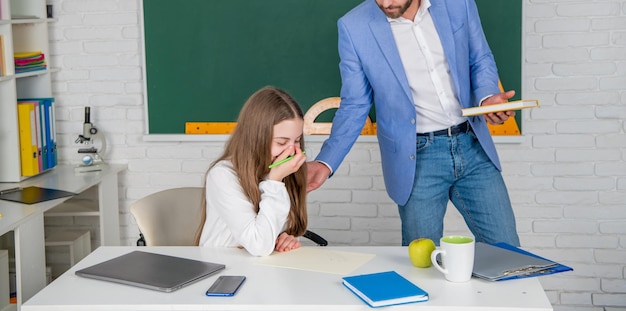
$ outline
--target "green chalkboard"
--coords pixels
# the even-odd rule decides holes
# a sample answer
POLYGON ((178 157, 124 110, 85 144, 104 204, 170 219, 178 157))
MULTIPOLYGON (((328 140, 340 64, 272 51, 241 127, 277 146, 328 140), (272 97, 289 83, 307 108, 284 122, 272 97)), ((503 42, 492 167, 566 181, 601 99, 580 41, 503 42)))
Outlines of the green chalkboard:
POLYGON ((275 0, 267 1, 251 0, 229 1, 199 0, 146 0, 143 2, 149 125, 149 133, 184 133, 185 122, 230 122, 235 121, 242 105, 253 92, 266 85, 273 85, 286 90, 306 109, 318 101, 327 97, 338 96, 340 87, 337 45, 337 19, 363 0, 275 0))
MULTIPOLYGON (((267 85, 274 85, 292 94, 305 111, 318 100, 339 95, 340 83, 336 20, 363 0, 272 0, 268 1, 250 0, 228 1, 202 0, 144 0, 143 5, 148 121, 150 134, 179 134, 185 132, 185 122, 233 122, 246 99, 256 90, 267 85)), ((520 70, 514 71, 520 64, 520 37, 513 38, 504 28, 512 21, 516 30, 521 27, 521 19, 511 21, 511 12, 521 12, 521 0, 491 1, 477 1, 491 45, 497 55, 503 81, 506 88, 519 90, 520 70), (514 54, 507 49, 517 49, 514 54), (491 19, 497 24, 488 24, 491 19), (499 48, 508 50, 500 53, 499 48)))
MULTIPOLYGON (((485 34, 495 58, 499 71, 500 79, 505 90, 515 90, 517 95, 512 99, 522 99, 522 91, 521 86, 522 74, 521 70, 522 66, 522 0, 476 0, 485 34)), ((521 113, 516 113, 516 120, 521 132, 522 127, 521 118, 521 113)))

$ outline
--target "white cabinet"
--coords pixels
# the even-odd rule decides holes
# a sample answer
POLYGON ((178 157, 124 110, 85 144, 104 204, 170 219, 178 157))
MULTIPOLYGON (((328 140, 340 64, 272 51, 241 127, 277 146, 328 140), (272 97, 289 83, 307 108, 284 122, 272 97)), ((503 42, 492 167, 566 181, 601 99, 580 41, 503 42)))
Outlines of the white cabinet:
POLYGON ((45 0, 0 0, 0 35, 3 43, 0 60, 4 73, 0 78, 0 182, 18 182, 25 179, 21 172, 20 149, 17 103, 17 98, 45 98, 52 97, 51 82, 51 74, 48 37, 48 23, 52 20, 47 18, 45 0), (47 69, 15 74, 14 52, 41 51, 45 57, 47 69))
MULTIPOLYGON (((46 173, 27 179, 22 182, 0 184, 0 189, 10 189, 18 186, 23 188, 31 186, 69 191, 78 194, 73 198, 68 197, 31 204, 25 204, 4 200, 0 200, 0 238, 0 272, 2 271, 2 249, 9 249, 9 262, 13 261, 10 267, 15 269, 15 279, 16 303, 8 305, 6 309, 0 300, 0 311, 20 309, 21 304, 29 299, 46 286, 46 243, 51 247, 61 247, 60 254, 69 254, 69 260, 65 256, 56 262, 63 263, 69 261, 70 265, 81 258, 91 250, 91 245, 114 246, 120 245, 120 223, 118 185, 118 174, 126 169, 125 165, 111 164, 101 171, 85 173, 75 173, 73 165, 61 165, 46 173), (66 217, 75 218, 95 218, 91 221, 78 223, 79 225, 92 224, 98 229, 80 227, 78 231, 70 234, 59 230, 46 235, 44 232, 50 228, 48 222, 55 223, 54 218, 61 219, 66 217), (95 202, 91 204, 78 203, 88 199, 95 202), (97 241, 92 244, 89 240, 94 235, 97 241), (48 219, 44 227, 44 218, 48 219)), ((0 299, 7 291, 2 289, 8 276, 0 273, 0 299)), ((61 221, 55 224, 61 228, 67 222, 61 221)))
POLYGON ((4 311, 5 310, 9 310, 9 301, 10 297, 9 292, 10 292, 9 287, 9 256, 7 250, 0 249, 0 310, 4 311))

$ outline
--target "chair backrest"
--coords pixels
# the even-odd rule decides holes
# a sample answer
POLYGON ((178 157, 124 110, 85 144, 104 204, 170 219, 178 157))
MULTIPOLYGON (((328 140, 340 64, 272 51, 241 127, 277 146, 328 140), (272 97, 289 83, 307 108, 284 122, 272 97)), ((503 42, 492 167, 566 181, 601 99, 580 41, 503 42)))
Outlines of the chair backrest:
POLYGON ((203 189, 202 187, 185 187, 164 190, 147 196, 131 204, 130 211, 135 219, 140 231, 144 238, 147 246, 191 246, 195 245, 195 238, 201 222, 201 217, 203 206, 201 206, 203 189))

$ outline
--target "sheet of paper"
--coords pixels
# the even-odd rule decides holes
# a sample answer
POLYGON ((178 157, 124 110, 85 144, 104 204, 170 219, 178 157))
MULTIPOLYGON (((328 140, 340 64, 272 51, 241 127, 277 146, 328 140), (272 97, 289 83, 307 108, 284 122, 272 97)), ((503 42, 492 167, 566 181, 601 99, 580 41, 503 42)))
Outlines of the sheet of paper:
POLYGON ((313 271, 343 275, 347 275, 376 256, 373 254, 338 251, 331 250, 320 247, 302 247, 295 250, 283 253, 274 253, 269 256, 261 258, 256 264, 286 268, 313 271))

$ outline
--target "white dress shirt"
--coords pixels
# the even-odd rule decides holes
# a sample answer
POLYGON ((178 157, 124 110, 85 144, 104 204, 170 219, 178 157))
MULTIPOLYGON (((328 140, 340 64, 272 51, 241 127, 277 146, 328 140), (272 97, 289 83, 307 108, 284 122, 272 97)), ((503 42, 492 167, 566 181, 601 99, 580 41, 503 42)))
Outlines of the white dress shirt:
POLYGON ((444 54, 443 48, 431 16, 428 10, 430 6, 430 0, 424 0, 421 5, 413 21, 401 17, 396 19, 388 18, 413 97, 417 116, 416 133, 424 133, 444 129, 463 122, 467 119, 461 115, 461 107, 455 92, 447 61, 444 54))
POLYGON ((274 249, 276 239, 284 230, 291 203, 284 183, 271 180, 265 180, 260 183, 261 199, 259 213, 255 212, 252 204, 245 195, 230 161, 220 161, 207 173, 206 188, 206 220, 202 232, 199 245, 217 247, 243 247, 251 254, 255 256, 265 256, 271 254, 274 249))

